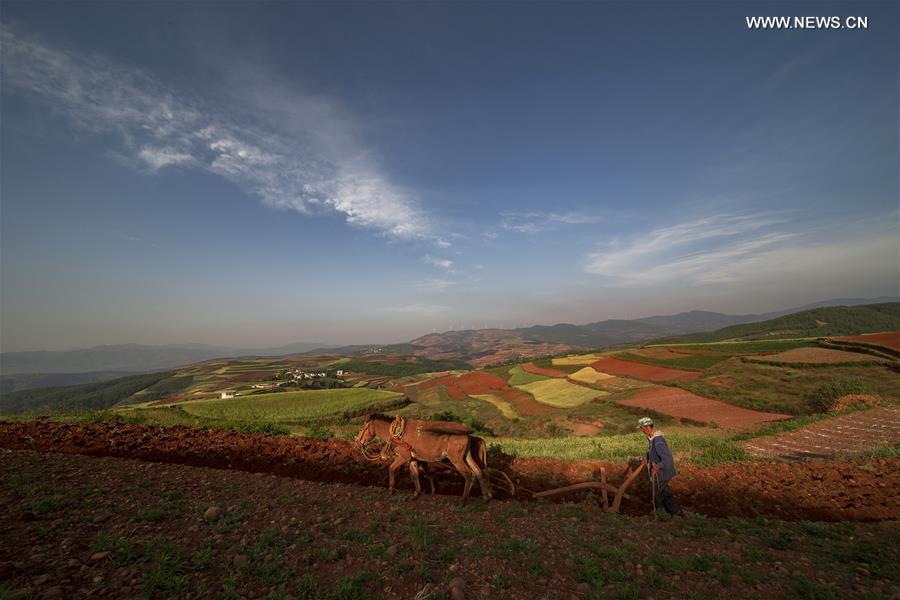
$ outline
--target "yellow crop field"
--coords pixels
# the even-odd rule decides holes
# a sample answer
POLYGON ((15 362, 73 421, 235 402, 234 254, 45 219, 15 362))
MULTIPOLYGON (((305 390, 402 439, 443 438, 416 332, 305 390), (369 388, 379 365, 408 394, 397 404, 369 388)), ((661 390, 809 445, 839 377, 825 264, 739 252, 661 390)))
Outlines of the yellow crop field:
POLYGON ((543 404, 559 408, 572 408, 589 402, 595 398, 608 395, 608 393, 573 384, 563 379, 554 378, 522 385, 516 387, 533 395, 536 401, 543 404))
POLYGON ((596 354, 586 354, 584 355, 580 355, 561 357, 552 359, 552 365, 561 366, 569 366, 588 365, 598 360, 600 356, 596 354))
POLYGON ((591 367, 585 367, 570 375, 569 378, 583 383, 594 384, 604 380, 614 378, 614 376, 597 371, 591 367))
POLYGON ((521 417, 512 405, 511 403, 493 394, 480 394, 471 396, 471 397, 488 402, 494 405, 506 418, 511 419, 521 418, 521 417))

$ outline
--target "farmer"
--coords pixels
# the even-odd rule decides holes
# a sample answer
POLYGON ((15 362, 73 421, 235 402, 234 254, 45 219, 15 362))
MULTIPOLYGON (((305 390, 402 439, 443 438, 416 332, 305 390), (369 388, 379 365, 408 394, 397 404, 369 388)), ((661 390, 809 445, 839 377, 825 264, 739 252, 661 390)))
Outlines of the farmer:
POLYGON ((639 419, 639 426, 641 430, 648 438, 649 446, 647 457, 653 495, 654 510, 664 507, 669 514, 677 514, 680 510, 674 499, 668 486, 669 482, 676 474, 673 458, 663 434, 661 431, 654 431, 654 422, 648 417, 639 419))

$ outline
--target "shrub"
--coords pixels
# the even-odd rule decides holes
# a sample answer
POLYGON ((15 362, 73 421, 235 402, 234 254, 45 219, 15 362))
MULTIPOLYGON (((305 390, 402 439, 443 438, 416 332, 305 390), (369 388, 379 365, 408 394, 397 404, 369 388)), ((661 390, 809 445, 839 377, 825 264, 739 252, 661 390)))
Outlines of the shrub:
POLYGON ((313 423, 307 431, 306 436, 311 438, 324 439, 329 439, 334 437, 334 432, 321 423, 313 423))
POLYGON ((451 411, 447 410, 447 411, 438 412, 431 414, 430 420, 439 421, 447 421, 459 423, 463 422, 462 418, 456 415, 451 411))
POLYGON ((854 394, 862 394, 866 393, 866 386, 862 381, 856 380, 849 380, 847 381, 835 381, 825 384, 809 394, 806 399, 809 406, 816 412, 827 412, 832 409, 836 400, 843 396, 854 394))

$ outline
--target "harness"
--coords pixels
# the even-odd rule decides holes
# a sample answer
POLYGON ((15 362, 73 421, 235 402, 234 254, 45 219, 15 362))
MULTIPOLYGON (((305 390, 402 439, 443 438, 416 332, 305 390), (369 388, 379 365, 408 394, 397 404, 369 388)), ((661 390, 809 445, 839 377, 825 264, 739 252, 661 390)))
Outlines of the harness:
POLYGON ((405 430, 406 420, 400 416, 396 416, 390 426, 389 431, 390 438, 388 444, 394 444, 399 446, 408 452, 414 458, 416 458, 414 448, 407 442, 402 440, 401 438, 405 430))

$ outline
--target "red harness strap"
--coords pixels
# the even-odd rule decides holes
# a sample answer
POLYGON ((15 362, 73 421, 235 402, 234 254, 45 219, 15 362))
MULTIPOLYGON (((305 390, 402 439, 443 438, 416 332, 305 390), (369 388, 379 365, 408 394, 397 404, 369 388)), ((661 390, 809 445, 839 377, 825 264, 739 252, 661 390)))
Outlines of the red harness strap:
POLYGON ((401 446, 403 448, 412 455, 414 451, 413 447, 407 442, 404 441, 397 438, 391 438, 391 443, 401 446))

